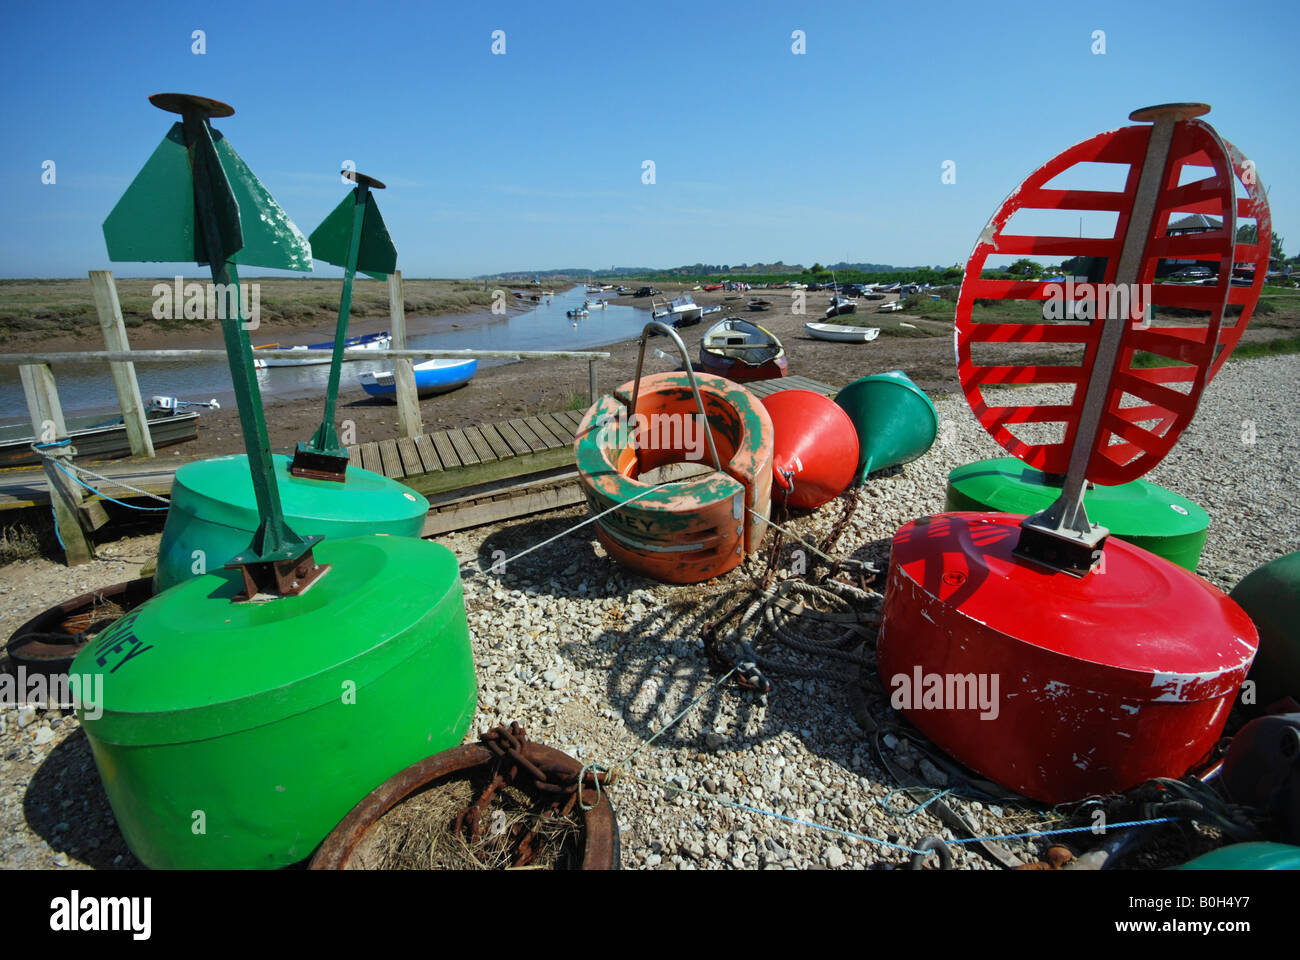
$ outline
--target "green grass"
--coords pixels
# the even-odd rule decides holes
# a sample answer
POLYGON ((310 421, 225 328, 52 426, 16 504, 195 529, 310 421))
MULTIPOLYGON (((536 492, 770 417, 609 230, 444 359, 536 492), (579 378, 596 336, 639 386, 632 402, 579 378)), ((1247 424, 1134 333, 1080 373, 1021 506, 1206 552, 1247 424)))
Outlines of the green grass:
POLYGON ((1239 344, 1228 360, 1245 359, 1254 357, 1271 356, 1300 353, 1300 336, 1292 336, 1273 339, 1269 341, 1239 344))
MULTIPOLYGON (((52 280, 0 280, 0 344, 22 334, 68 334, 98 338, 100 334, 89 279, 52 280)), ((260 322, 268 326, 317 324, 336 321, 342 279, 240 277, 246 283, 260 284, 260 322)), ((419 316, 468 311, 492 304, 493 284, 483 291, 481 283, 465 280, 403 279, 406 314, 419 316)), ((219 320, 154 319, 154 285, 172 278, 118 278, 116 284, 126 327, 158 330, 217 329, 219 320)), ((358 276, 354 286, 352 317, 357 318, 389 315, 388 283, 358 276)))
POLYGON ((19 523, 0 528, 0 566, 21 560, 40 556, 40 538, 34 530, 24 524, 19 523))
MULTIPOLYGON (((1272 340, 1238 344, 1229 357, 1229 361, 1271 356, 1276 356, 1300 353, 1300 336, 1274 338, 1272 340)), ((1143 351, 1136 351, 1131 365, 1135 368, 1142 369, 1180 365, 1180 362, 1163 356, 1143 351)))

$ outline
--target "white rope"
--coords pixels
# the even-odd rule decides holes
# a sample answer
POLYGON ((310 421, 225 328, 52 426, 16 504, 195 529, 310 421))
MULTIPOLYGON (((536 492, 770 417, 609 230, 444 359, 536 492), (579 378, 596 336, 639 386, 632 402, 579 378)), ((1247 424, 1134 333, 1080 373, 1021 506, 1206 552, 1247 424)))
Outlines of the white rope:
MULTIPOLYGON (((653 486, 629 498, 598 514, 593 515, 551 537, 532 546, 509 558, 492 563, 487 570, 470 570, 471 573, 501 573, 508 564, 517 560, 528 554, 562 538, 575 531, 610 514, 632 502, 657 490, 659 486, 653 486)), ((472 559, 464 562, 460 565, 462 568, 469 567, 476 561, 472 559)))
POLYGON ((115 478, 102 475, 71 462, 66 465, 74 470, 104 482, 109 482, 164 504, 170 504, 170 500, 133 486, 115 478))

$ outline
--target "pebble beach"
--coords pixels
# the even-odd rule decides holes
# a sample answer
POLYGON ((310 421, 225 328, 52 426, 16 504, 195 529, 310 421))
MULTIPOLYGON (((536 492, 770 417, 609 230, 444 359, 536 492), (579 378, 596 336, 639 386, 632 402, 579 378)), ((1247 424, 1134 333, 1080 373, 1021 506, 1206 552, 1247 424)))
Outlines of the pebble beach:
MULTIPOLYGON (((689 587, 662 585, 625 571, 605 555, 581 507, 451 534, 441 540, 465 563, 465 599, 479 680, 479 708, 470 733, 518 719, 534 740, 623 773, 611 790, 625 869, 856 869, 906 867, 911 851, 926 837, 959 838, 929 810, 913 809, 938 792, 983 837, 1050 829, 1060 815, 1024 800, 969 796, 914 740, 868 729, 888 711, 852 666, 839 679, 777 678, 767 696, 722 681, 701 641, 704 625, 746 593, 752 568, 689 587), (492 572, 498 549, 508 558, 557 535, 556 540, 492 572), (925 787, 903 794, 892 771, 904 770, 925 787)), ((1147 478, 1203 505, 1212 523, 1199 574, 1226 592, 1255 567, 1299 548, 1300 436, 1294 424, 1300 359, 1286 356, 1229 362, 1205 392, 1197 416, 1170 455, 1147 478)), ((57 710, 0 709, 0 868, 117 868, 138 866, 117 831, 79 723, 57 710)), ((955 466, 1004 453, 978 425, 961 395, 938 398, 939 440, 923 458, 870 479, 836 552, 886 569, 890 539, 900 524, 943 509, 946 475, 955 466)), ((157 532, 114 540, 101 547, 102 559, 72 570, 46 558, 17 561, 0 574, 0 629, 6 635, 53 602, 133 577, 157 549, 157 532)), ((1143 866, 1179 862, 1222 841, 1189 825, 1168 827, 1143 866)), ((797 513, 781 525, 804 540, 821 540, 840 513, 835 502, 813 513, 797 513)), ((1040 859, 1050 837, 1004 842, 1021 863, 1040 859)), ((991 869, 998 866, 963 844, 952 846, 954 868, 991 869)), ((873 641, 860 651, 870 662, 873 641)))

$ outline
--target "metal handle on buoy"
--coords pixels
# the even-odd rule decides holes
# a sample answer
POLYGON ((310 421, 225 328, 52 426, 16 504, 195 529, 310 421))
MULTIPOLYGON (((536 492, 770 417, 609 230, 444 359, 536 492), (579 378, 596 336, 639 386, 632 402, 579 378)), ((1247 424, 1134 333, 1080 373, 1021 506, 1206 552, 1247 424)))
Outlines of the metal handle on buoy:
POLYGON ((630 414, 635 416, 643 365, 644 356, 650 330, 656 328, 671 338, 678 350, 685 368, 697 406, 706 426, 705 433, 716 470, 723 471, 707 416, 685 345, 674 328, 659 321, 651 321, 645 325, 642 332, 630 408, 630 414))

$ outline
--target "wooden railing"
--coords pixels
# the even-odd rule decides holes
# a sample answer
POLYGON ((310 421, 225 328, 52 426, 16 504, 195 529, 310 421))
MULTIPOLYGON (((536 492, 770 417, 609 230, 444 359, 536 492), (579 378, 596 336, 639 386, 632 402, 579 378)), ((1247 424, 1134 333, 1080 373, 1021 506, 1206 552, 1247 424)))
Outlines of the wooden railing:
MULTIPOLYGON (((109 363, 133 457, 154 457, 152 439, 134 368, 136 362, 171 362, 190 359, 227 359, 224 349, 130 350, 115 283, 110 271, 89 271, 89 275, 106 349, 95 351, 26 351, 0 355, 0 364, 17 365, 36 440, 56 442, 67 439, 68 434, 52 366, 71 363, 109 363)), ((391 349, 345 349, 344 359, 393 359, 400 436, 415 437, 423 432, 412 361, 433 358, 524 359, 585 359, 588 364, 588 388, 593 404, 598 394, 597 361, 610 358, 609 352, 583 351, 407 349, 401 274, 397 271, 389 277, 391 349)), ((46 470, 59 530, 64 539, 70 563, 89 558, 90 545, 81 533, 87 522, 77 487, 47 461, 46 470)), ((257 357, 302 358, 302 350, 259 347, 257 357)))

